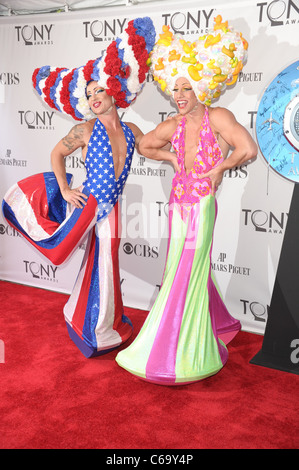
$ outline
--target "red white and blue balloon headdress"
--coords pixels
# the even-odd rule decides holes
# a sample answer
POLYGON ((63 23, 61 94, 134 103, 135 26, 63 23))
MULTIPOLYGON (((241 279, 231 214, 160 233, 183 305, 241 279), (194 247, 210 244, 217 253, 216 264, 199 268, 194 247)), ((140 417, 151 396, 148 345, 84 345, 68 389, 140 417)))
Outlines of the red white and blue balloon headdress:
POLYGON ((134 101, 144 85, 149 67, 147 61, 155 42, 155 30, 152 20, 148 17, 135 19, 129 22, 127 27, 121 35, 109 45, 103 55, 97 59, 88 61, 84 66, 72 69, 44 66, 35 70, 32 77, 33 85, 45 103, 51 107, 63 113, 70 115, 76 120, 87 120, 95 117, 89 107, 85 92, 87 83, 91 80, 95 80, 99 85, 105 89, 108 95, 114 97, 116 106, 122 108, 126 108, 134 101))
POLYGON ((150 55, 151 67, 154 78, 160 86, 162 91, 169 95, 173 95, 173 89, 177 78, 183 77, 188 79, 199 101, 208 106, 225 90, 227 85, 234 85, 247 59, 247 52, 248 44, 241 34, 228 25, 227 21, 223 22, 219 14, 214 20, 214 27, 205 34, 193 42, 187 41, 181 36, 171 32, 168 26, 164 26, 161 34, 150 55))

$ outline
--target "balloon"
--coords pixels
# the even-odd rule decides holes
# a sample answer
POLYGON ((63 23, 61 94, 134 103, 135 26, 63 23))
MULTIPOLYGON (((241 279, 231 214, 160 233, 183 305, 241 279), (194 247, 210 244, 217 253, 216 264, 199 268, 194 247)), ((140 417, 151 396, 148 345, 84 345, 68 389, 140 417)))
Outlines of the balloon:
POLYGON ((162 31, 150 55, 151 68, 155 81, 161 86, 161 90, 172 96, 175 82, 180 76, 188 79, 199 101, 209 106, 213 100, 217 99, 226 88, 226 85, 231 85, 237 81, 238 76, 247 60, 248 43, 241 34, 228 25, 227 21, 223 22, 220 14, 214 20, 214 27, 205 34, 193 42, 187 41, 180 35, 171 33, 169 26, 163 26, 162 31))

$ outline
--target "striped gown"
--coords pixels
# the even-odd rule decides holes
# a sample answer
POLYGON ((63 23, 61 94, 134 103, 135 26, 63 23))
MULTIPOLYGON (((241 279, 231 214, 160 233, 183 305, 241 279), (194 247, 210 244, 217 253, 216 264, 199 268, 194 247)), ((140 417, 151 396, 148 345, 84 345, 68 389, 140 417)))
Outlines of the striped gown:
POLYGON ((200 130, 198 148, 192 170, 187 176, 184 165, 185 117, 181 120, 171 141, 177 154, 180 171, 175 174, 172 185, 169 208, 169 239, 167 257, 161 289, 136 339, 128 347, 117 354, 116 360, 119 365, 131 373, 145 380, 164 385, 175 385, 189 383, 203 379, 217 373, 227 361, 228 353, 226 345, 240 329, 240 322, 230 315, 223 302, 213 279, 211 271, 211 254, 217 207, 215 198, 211 193, 211 184, 208 178, 198 180, 197 175, 204 173, 222 161, 222 153, 209 124, 208 108, 206 107, 200 130))
MULTIPOLYGON (((86 357, 90 357, 103 354, 117 347, 129 338, 132 332, 132 324, 124 314, 120 284, 118 251, 120 240, 120 198, 130 169, 135 143, 134 135, 128 126, 120 122, 128 145, 125 165, 120 177, 116 181, 111 145, 104 125, 97 119, 94 125, 91 137, 89 141, 85 164, 87 174, 81 191, 88 196, 87 204, 82 209, 76 208, 68 213, 68 205, 61 195, 54 173, 48 172, 29 177, 19 182, 9 189, 4 198, 2 205, 3 214, 9 224, 19 231, 30 243, 55 265, 59 265, 68 259, 81 242, 87 237, 87 246, 80 270, 70 297, 64 308, 64 315, 70 337, 86 357)), ((72 176, 68 174, 67 177, 69 184, 72 176)))

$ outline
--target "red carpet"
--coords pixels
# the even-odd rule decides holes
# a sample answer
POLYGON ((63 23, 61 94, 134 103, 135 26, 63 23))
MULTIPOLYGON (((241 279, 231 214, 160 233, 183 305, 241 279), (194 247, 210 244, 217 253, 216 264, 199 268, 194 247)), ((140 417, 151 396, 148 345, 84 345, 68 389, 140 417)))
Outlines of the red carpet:
MULTIPOLYGON (((134 377, 119 367, 115 361, 116 351, 95 359, 86 359, 73 344, 68 336, 62 311, 68 296, 48 291, 0 281, 0 337, 5 347, 5 361, 0 364, 1 389, 0 396, 1 429, 0 449, 262 449, 295 449, 299 446, 298 403, 299 376, 249 364, 250 359, 261 349, 263 337, 243 332, 239 333, 229 346, 229 361, 222 371, 215 376, 200 382, 184 386, 168 387, 150 384, 134 377)), ((134 324, 134 338, 138 332, 147 313, 126 308, 126 313, 134 324)))

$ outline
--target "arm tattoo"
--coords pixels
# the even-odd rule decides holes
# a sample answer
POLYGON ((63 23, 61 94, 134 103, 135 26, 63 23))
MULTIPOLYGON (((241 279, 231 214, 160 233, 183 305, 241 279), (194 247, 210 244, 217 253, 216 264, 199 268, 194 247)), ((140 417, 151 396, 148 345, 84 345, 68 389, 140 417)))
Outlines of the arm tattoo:
POLYGON ((83 136, 83 127, 78 125, 73 127, 67 136, 62 139, 62 143, 71 151, 78 142, 78 140, 81 141, 83 136))

